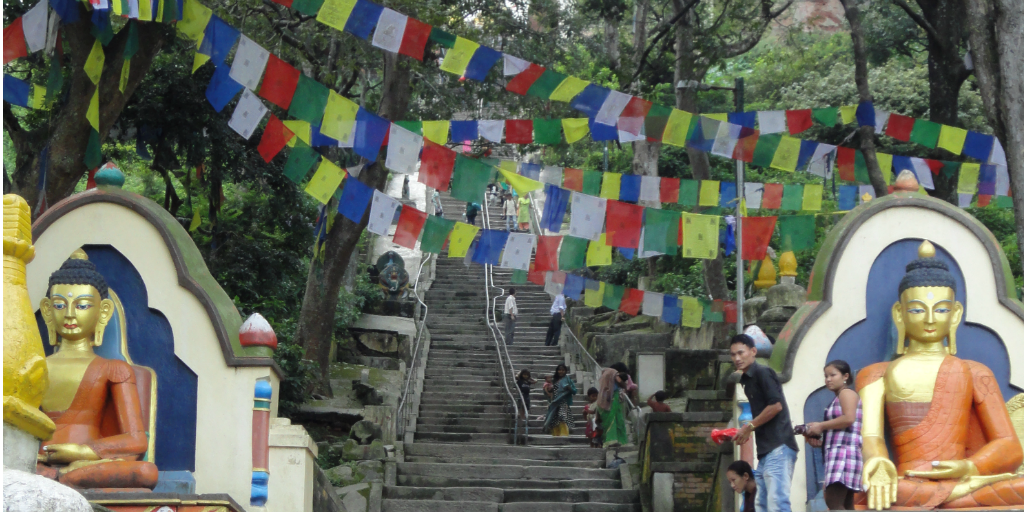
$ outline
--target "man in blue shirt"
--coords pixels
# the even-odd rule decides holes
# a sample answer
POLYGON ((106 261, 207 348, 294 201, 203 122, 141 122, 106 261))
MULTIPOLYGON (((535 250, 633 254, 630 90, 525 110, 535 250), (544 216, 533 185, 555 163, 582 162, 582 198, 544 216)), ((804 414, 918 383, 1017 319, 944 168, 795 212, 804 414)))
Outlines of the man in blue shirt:
POLYGON ((560 292, 555 298, 550 310, 551 318, 547 332, 545 342, 545 346, 552 346, 557 345, 560 334, 562 322, 564 321, 566 306, 564 295, 560 292))

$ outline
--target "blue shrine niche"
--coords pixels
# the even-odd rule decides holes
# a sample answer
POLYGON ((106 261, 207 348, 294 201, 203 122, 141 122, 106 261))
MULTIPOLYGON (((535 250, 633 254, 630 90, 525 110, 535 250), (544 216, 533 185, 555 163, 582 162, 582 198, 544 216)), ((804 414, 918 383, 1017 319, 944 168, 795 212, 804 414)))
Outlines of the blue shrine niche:
MULTIPOLYGON (((906 265, 918 257, 918 249, 923 239, 906 239, 891 244, 882 251, 873 263, 868 276, 866 295, 866 318, 847 329, 830 348, 827 361, 839 359, 847 361, 855 374, 867 365, 895 359, 897 334, 890 311, 898 298, 898 286, 906 271, 906 265)), ((963 320, 957 331, 957 357, 982 363, 992 370, 1000 386, 1004 399, 1007 400, 1022 391, 1009 383, 1010 369, 1006 346, 996 333, 981 325, 963 320)), ((824 477, 823 450, 813 448, 805 442, 808 499, 814 498, 822 488, 820 482, 824 477)), ((804 422, 822 421, 825 408, 831 404, 836 395, 823 386, 809 396, 803 405, 804 422)), ((970 307, 966 296, 966 288, 962 271, 957 263, 946 250, 936 244, 936 258, 946 263, 956 282, 956 298, 964 307, 965 320, 970 307)), ((832 298, 841 300, 841 294, 833 290, 832 298)), ((842 307, 834 303, 831 307, 842 307)))
MULTIPOLYGON (((103 343, 94 350, 99 356, 110 359, 128 360, 122 350, 122 332, 126 331, 128 355, 133 364, 149 367, 156 374, 157 392, 156 421, 154 454, 147 454, 146 459, 156 462, 161 474, 161 480, 184 471, 195 472, 195 457, 197 410, 197 375, 174 354, 174 342, 170 323, 160 311, 148 307, 148 294, 144 281, 131 262, 115 249, 107 245, 85 245, 83 249, 119 299, 123 311, 124 325, 116 313, 105 330, 103 343)), ((46 327, 38 311, 36 317, 47 355, 52 354, 54 348, 49 344, 46 327)))

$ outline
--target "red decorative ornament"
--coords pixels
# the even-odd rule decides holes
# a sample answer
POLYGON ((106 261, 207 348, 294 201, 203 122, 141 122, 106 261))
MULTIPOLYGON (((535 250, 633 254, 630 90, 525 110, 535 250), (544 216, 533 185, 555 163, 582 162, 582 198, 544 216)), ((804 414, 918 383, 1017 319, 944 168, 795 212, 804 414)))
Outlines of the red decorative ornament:
POLYGON ((278 345, 278 341, 275 333, 273 329, 264 317, 258 313, 254 313, 245 320, 239 331, 239 339, 240 343, 243 347, 256 346, 266 346, 275 351, 278 345))

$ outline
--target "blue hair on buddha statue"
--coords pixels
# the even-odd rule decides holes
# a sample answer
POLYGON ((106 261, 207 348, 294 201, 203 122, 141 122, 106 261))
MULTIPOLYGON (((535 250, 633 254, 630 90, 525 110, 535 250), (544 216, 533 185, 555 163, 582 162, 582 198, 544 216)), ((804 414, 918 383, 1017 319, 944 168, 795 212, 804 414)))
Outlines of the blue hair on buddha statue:
POLYGON ((97 270, 95 265, 88 260, 72 258, 65 261, 59 269, 50 275, 48 286, 47 295, 54 285, 89 285, 95 287, 99 292, 102 299, 109 299, 108 286, 103 276, 97 270))
POLYGON ((956 282, 946 263, 934 258, 935 250, 930 242, 924 241, 919 249, 919 258, 912 261, 906 266, 906 274, 899 283, 898 293, 902 294, 906 289, 918 287, 948 287, 956 292, 956 282))

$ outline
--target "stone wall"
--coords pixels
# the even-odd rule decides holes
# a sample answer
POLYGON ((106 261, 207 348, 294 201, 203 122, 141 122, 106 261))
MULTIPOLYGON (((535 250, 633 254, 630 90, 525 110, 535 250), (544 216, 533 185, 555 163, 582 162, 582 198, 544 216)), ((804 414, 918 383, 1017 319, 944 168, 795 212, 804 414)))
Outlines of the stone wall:
POLYGON ((731 456, 722 447, 711 442, 710 435, 712 428, 725 428, 732 414, 725 412, 687 412, 683 413, 650 413, 647 417, 647 431, 641 451, 642 483, 642 492, 650 496, 654 511, 694 511, 721 510, 720 502, 724 497, 720 491, 724 477, 716 468, 731 460, 731 456))

